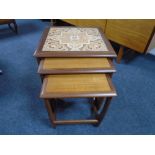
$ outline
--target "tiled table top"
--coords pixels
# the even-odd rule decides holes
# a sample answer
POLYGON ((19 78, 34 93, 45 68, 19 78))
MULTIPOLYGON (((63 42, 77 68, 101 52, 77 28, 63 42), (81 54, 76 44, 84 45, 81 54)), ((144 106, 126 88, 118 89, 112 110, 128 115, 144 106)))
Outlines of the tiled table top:
POLYGON ((116 55, 112 47, 109 42, 101 31, 97 28, 92 28, 70 27, 49 27, 51 28, 45 30, 42 37, 38 50, 36 51, 35 56, 42 57, 84 57, 91 57, 96 56, 101 57, 108 54, 112 57, 116 57, 116 55))
POLYGON ((106 51, 108 50, 104 41, 102 37, 97 28, 72 28, 66 27, 68 28, 50 28, 49 32, 48 34, 44 45, 42 51, 106 51))

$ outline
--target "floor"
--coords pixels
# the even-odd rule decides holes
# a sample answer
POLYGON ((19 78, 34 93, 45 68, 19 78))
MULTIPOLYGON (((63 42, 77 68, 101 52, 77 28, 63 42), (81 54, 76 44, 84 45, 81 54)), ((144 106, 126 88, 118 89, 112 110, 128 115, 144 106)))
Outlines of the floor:
MULTIPOLYGON (((0 67, 3 71, 3 75, 0 75, 0 134, 49 134, 53 135, 60 134, 114 134, 155 134, 155 57, 151 55, 137 55, 130 61, 126 62, 123 60, 120 64, 116 64, 117 72, 113 77, 113 82, 117 88, 118 96, 113 99, 107 115, 99 127, 95 127, 91 125, 63 125, 59 126, 55 129, 51 128, 47 113, 43 101, 39 97, 41 82, 38 74, 37 73, 37 63, 33 55, 44 28, 48 26, 49 22, 43 22, 40 20, 16 20, 19 28, 19 34, 17 35, 10 31, 7 26, 0 26, 0 67)), ((89 119, 90 113, 88 109, 87 99, 70 99, 68 106, 59 105, 59 118, 69 118, 67 117, 81 118, 85 117, 89 119)))
POLYGON ((151 54, 155 56, 155 48, 151 50, 150 53, 151 54))

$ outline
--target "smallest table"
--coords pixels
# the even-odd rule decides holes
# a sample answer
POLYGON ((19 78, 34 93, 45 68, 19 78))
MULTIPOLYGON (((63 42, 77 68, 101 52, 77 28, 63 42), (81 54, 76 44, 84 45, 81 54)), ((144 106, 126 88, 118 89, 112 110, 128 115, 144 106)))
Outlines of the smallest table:
POLYGON ((97 125, 99 125, 105 114, 109 106, 111 100, 113 96, 116 96, 116 92, 114 86, 113 86, 111 81, 109 75, 105 74, 69 74, 65 75, 47 75, 44 77, 43 84, 41 92, 40 97, 44 99, 52 125, 54 127, 58 124, 65 124, 86 123, 91 123, 97 125), (82 97, 86 97, 93 98, 93 102, 91 103, 93 112, 93 116, 92 119, 86 120, 57 120, 56 117, 55 105, 57 97, 58 98, 77 98, 77 97, 81 98, 82 97), (101 103, 105 105, 104 106, 100 106, 101 110, 96 107, 96 103, 100 100, 97 99, 101 99, 105 101, 101 103))

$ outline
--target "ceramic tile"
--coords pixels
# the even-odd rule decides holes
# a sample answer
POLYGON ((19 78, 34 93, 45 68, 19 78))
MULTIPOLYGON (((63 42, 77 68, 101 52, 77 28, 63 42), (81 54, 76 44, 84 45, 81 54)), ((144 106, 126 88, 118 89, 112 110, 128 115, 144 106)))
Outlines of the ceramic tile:
POLYGON ((108 50, 104 41, 98 29, 96 28, 78 28, 68 27, 64 28, 50 28, 49 32, 45 41, 42 51, 76 51, 108 51, 108 50))

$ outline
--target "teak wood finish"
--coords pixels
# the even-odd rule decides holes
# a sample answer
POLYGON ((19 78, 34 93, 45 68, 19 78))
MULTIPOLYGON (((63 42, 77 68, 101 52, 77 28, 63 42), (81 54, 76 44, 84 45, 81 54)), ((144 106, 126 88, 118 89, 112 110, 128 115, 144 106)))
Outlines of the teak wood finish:
POLYGON ((117 63, 120 63, 123 56, 124 48, 125 47, 121 46, 120 47, 117 58, 117 63))
POLYGON ((123 49, 125 48, 123 47, 127 47, 136 51, 140 53, 145 53, 150 43, 150 39, 152 35, 153 30, 155 26, 155 20, 151 19, 134 19, 130 20, 128 19, 122 20, 118 20, 114 19, 116 20, 108 20, 105 33, 108 38, 109 39, 120 44, 121 45, 120 48, 117 59, 117 62, 120 63, 124 53, 123 49))
POLYGON ((44 78, 42 89, 40 96, 42 98, 65 98, 84 97, 109 97, 116 96, 116 92, 114 87, 110 79, 109 75, 103 74, 71 74, 69 75, 49 75, 44 78))
MULTIPOLYGON (((47 51, 42 51, 42 49, 46 39, 49 32, 50 28, 46 28, 43 34, 38 47, 34 54, 35 57, 43 58, 48 57, 64 57, 62 58, 71 57, 111 57, 113 58, 117 56, 113 48, 110 43, 106 38, 101 29, 99 27, 98 29, 101 35, 103 40, 105 43, 107 47, 108 51, 92 51, 94 52, 90 51, 51 51, 53 52, 47 51)), ((62 26, 59 27, 62 28, 62 26)), ((76 27, 71 27, 74 28, 76 27)))
POLYGON ((64 19, 62 20, 73 25, 84 27, 94 26, 95 27, 100 27, 101 28, 103 32, 105 32, 106 24, 107 24, 107 20, 105 19, 64 19))
POLYGON ((132 49, 141 53, 143 53, 146 51, 146 47, 149 41, 151 35, 155 26, 155 20, 153 19, 125 19, 121 20, 113 19, 114 20, 109 20, 108 19, 105 33, 108 38, 109 39, 115 42, 119 43, 119 44, 132 49))
POLYGON ((107 58, 64 58, 44 58, 46 59, 42 59, 39 66, 38 71, 39 74, 68 74, 73 73, 71 74, 88 73, 111 73, 116 72, 115 68, 111 60, 107 58))

